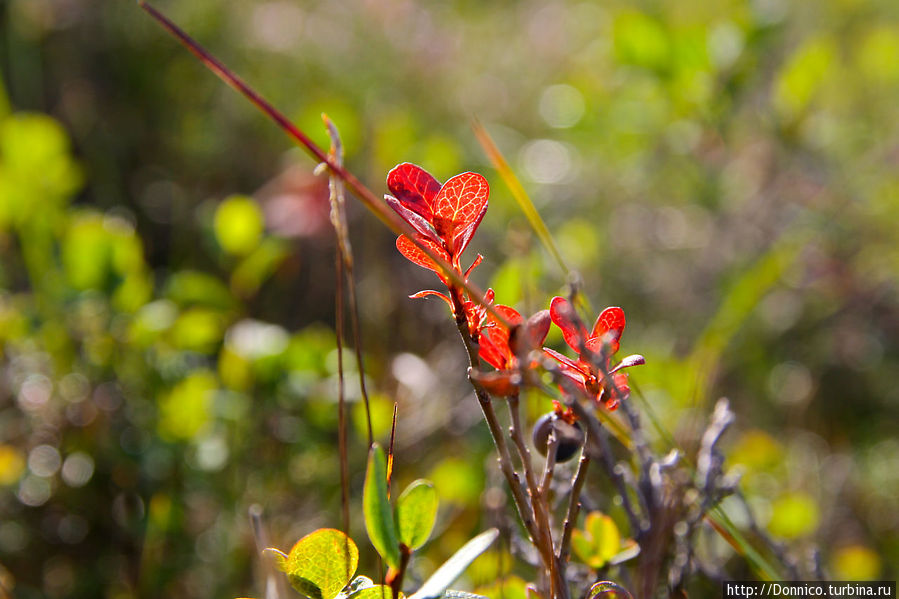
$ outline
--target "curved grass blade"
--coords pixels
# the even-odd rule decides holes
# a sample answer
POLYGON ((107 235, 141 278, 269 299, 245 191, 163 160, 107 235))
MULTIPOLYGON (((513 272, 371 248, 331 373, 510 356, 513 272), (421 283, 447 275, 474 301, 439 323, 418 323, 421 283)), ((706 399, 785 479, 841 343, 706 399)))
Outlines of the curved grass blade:
POLYGON ((488 158, 503 180, 524 214, 532 228, 542 243, 557 262, 564 274, 568 276, 570 272, 561 255, 545 223, 519 180, 492 139, 484 126, 475 118, 472 123, 472 127, 477 138, 488 158))

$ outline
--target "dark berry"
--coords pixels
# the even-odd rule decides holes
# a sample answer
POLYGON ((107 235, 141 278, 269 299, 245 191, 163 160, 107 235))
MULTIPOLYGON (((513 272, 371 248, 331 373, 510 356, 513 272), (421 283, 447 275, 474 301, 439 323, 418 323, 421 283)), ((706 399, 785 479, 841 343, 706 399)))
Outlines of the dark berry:
POLYGON ((554 411, 540 417, 534 426, 532 438, 534 444, 540 454, 545 456, 547 452, 548 439, 551 431, 554 431, 558 442, 556 453, 556 462, 564 462, 570 460, 582 446, 584 438, 580 425, 576 422, 572 425, 558 418, 554 411))

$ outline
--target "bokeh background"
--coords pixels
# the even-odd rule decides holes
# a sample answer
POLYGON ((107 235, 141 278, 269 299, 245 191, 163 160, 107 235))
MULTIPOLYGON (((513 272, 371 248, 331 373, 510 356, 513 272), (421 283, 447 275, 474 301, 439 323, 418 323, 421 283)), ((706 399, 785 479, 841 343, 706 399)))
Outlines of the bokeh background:
MULTIPOLYGON (((480 118, 523 181, 594 309, 620 304, 629 316, 622 352, 645 354, 647 365, 633 371, 634 397, 688 447, 720 396, 730 397, 739 422, 725 440, 730 466, 743 470, 745 492, 761 524, 803 561, 819 546, 821 565, 833 579, 896 578, 899 559, 899 57, 899 5, 893 0, 554 1, 425 3, 408 0, 193 0, 159 6, 324 145, 323 110, 336 122, 345 140, 348 166, 380 194, 388 168, 403 160, 419 163, 442 180, 464 170, 482 171, 492 182, 491 208, 472 246, 486 257, 473 279, 525 313, 545 308, 567 279, 534 235, 471 132, 472 117, 480 118)), ((259 503, 272 543, 284 549, 313 528, 339 525, 333 232, 329 229, 326 181, 311 174, 315 165, 242 98, 218 81, 132 2, 97 0, 4 0, 0 8, 0 588, 16 597, 261 597, 258 559, 247 512, 259 503)), ((437 279, 399 257, 384 226, 353 202, 349 213, 361 307, 362 346, 377 438, 385 441, 394 400, 399 404, 397 479, 433 478, 442 498, 439 532, 412 576, 425 574, 489 521, 502 499, 489 439, 465 378, 464 355, 443 304, 405 298, 437 279)), ((352 384, 351 464, 355 507, 364 467, 365 435, 357 384, 352 384)), ((753 574, 725 545, 711 541, 705 550, 730 576, 753 574)), ((484 584, 517 565, 484 559, 470 572, 471 585, 484 584)), ((352 528, 370 575, 374 564, 356 506, 352 528)), ((550 408, 546 397, 527 400, 531 419, 550 408)), ((348 382, 357 375, 347 354, 348 382)))

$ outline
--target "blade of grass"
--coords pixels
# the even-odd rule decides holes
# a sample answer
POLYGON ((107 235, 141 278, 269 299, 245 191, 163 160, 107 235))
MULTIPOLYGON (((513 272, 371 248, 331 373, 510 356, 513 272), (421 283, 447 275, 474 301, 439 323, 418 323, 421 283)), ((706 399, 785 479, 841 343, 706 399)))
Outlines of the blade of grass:
POLYGON ((747 560, 761 578, 768 581, 780 580, 780 576, 774 568, 746 539, 720 506, 716 506, 711 513, 706 515, 706 519, 719 534, 723 538, 743 557, 747 560))
POLYGON ((397 421, 398 409, 398 403, 394 402, 393 414, 392 421, 387 458, 387 473, 386 477, 387 483, 387 497, 390 499, 392 475, 394 463, 395 439, 397 421))
POLYGON ((472 127, 477 138, 488 158, 503 180, 541 242, 556 261, 567 278, 570 272, 561 255, 548 228, 519 180, 492 139, 484 126, 475 118, 472 122, 472 127))

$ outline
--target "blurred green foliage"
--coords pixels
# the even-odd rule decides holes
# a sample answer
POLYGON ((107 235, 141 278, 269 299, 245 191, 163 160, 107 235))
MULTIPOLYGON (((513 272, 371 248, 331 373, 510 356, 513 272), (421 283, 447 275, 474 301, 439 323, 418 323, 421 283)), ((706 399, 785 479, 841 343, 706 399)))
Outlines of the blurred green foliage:
MULTIPOLYGON (((443 180, 465 169, 482 171, 492 183, 491 208, 473 245, 487 258, 474 277, 524 313, 540 309, 566 282, 470 134, 471 115, 483 122, 521 179, 593 306, 621 305, 629 318, 623 353, 645 353, 649 364, 633 374, 633 398, 659 426, 657 444, 690 447, 714 399, 726 394, 740 417, 728 456, 744 473, 744 490, 762 525, 801 553, 816 543, 832 578, 896 578, 899 559, 899 288, 899 104, 899 6, 891 0, 473 3, 256 1, 229 4, 200 0, 161 7, 325 145, 322 110, 340 126, 352 170, 380 192, 385 172, 400 160, 419 163, 443 180)), ((0 580, 21 597, 225 596, 262 593, 247 508, 260 503, 274 545, 285 546, 316 528, 338 524, 333 242, 328 226, 326 184, 278 131, 158 29, 134 4, 11 0, 0 5, 0 541, 0 580)), ((443 305, 404 298, 435 281, 402 260, 379 222, 350 205, 367 372, 377 439, 386 441, 394 399, 399 411, 397 488, 422 475, 433 480, 442 502, 432 560, 448 556, 483 525, 504 522, 490 446, 465 380, 464 358, 443 305)), ((344 359, 353 426, 350 461, 355 514, 360 514, 366 435, 352 351, 344 359)), ((471 585, 493 589, 501 571, 515 595, 524 568, 473 568, 471 585)), ((712 537, 706 549, 736 577, 749 575, 731 550, 712 537)), ((528 399, 529 422, 550 408, 545 397, 528 399)), ((624 531, 620 509, 611 503, 600 508, 624 531)), ((373 551, 360 546, 365 571, 373 571, 373 551)), ((427 578, 429 564, 423 559, 411 577, 427 578)), ((350 536, 366 538, 357 516, 350 536)), ((739 507, 724 505, 742 527, 739 507)))

